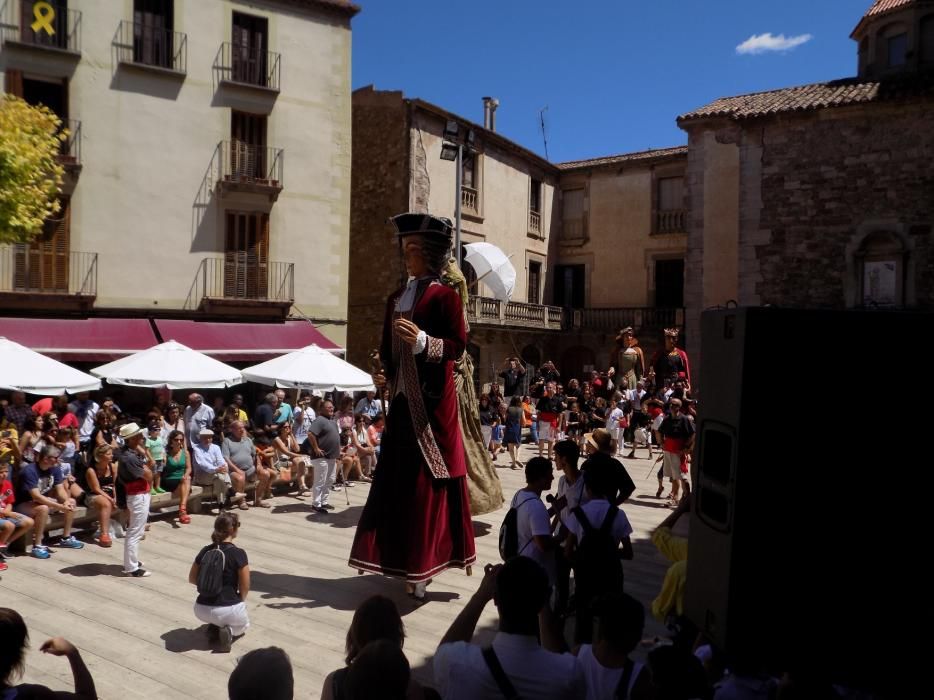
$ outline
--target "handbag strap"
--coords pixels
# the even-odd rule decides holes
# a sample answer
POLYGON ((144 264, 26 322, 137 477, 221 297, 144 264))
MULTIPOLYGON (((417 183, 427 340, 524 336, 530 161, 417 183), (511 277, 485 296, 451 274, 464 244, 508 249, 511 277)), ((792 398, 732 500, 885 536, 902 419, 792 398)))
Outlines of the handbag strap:
POLYGON ((503 695, 508 700, 519 700, 519 696, 504 670, 492 646, 483 648, 482 653, 483 657, 496 683, 503 695))
POLYGON ((627 658, 624 666, 624 670, 613 697, 617 700, 626 700, 629 695, 629 687, 634 669, 634 662, 630 659, 627 658))

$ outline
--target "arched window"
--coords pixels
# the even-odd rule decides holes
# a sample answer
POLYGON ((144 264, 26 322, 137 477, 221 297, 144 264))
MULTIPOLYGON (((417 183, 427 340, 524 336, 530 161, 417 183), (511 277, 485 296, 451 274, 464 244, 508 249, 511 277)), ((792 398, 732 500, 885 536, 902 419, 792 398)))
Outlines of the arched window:
POLYGON ((919 29, 920 62, 927 64, 934 64, 934 14, 922 18, 919 29))
POLYGON ((870 234, 865 237, 856 253, 859 288, 857 304, 861 306, 880 307, 896 307, 904 305, 904 281, 906 252, 902 241, 896 234, 886 231, 879 231, 870 234))

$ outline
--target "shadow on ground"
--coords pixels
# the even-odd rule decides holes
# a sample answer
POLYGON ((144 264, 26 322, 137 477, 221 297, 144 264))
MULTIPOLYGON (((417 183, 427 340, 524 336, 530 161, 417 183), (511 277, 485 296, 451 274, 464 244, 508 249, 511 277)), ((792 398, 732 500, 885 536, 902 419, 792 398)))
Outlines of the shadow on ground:
POLYGON ((351 576, 337 579, 326 579, 288 574, 255 571, 251 571, 251 590, 257 592, 268 607, 275 609, 314 608, 329 607, 336 610, 352 611, 357 609, 362 602, 374 595, 384 595, 394 601, 401 615, 405 616, 417 608, 433 602, 449 602, 460 597, 457 593, 429 588, 424 602, 416 601, 407 595, 404 585, 401 581, 378 575, 368 574, 351 576))
MULTIPOLYGON (((177 628, 164 633, 160 638, 164 641, 166 650, 175 653, 181 653, 191 651, 210 651, 214 653, 229 653, 218 648, 216 644, 209 640, 207 634, 207 624, 192 629, 186 628, 177 628)), ((233 640, 234 647, 239 637, 233 640)))
POLYGON ((58 573, 79 577, 108 576, 123 577, 123 566, 116 564, 90 563, 77 565, 70 566, 60 569, 58 573))

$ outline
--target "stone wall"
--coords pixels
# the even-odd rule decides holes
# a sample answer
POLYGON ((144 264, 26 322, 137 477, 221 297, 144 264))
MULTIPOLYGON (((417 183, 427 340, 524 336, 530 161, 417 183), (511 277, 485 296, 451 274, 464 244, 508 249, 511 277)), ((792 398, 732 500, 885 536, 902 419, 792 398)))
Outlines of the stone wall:
POLYGON ((934 305, 934 242, 931 237, 934 220, 934 99, 832 110, 744 128, 742 150, 741 235, 740 250, 741 302, 804 307, 844 307, 851 288, 859 282, 848 252, 867 229, 903 231, 910 258, 906 280, 906 298, 925 308, 934 305))
POLYGON ((402 263, 398 254, 392 228, 387 222, 388 217, 409 210, 409 149, 408 108, 400 92, 377 92, 368 86, 353 92, 353 133, 350 242, 350 262, 347 357, 350 362, 366 370, 368 353, 378 345, 387 295, 399 285, 402 274, 402 263))

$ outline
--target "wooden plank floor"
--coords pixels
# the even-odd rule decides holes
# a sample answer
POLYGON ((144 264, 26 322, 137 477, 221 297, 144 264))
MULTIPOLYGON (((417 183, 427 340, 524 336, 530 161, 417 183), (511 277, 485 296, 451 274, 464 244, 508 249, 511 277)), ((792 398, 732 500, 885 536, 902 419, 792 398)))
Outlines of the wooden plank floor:
MULTIPOLYGON (((100 698, 225 698, 227 678, 242 653, 273 644, 288 651, 295 670, 297 698, 319 697, 324 675, 343 664, 344 638, 356 605, 376 592, 392 597, 403 614, 407 632, 405 651, 418 678, 430 681, 430 658, 441 636, 477 587, 484 564, 498 561, 498 529, 506 510, 475 518, 478 564, 472 578, 459 571, 447 571, 430 586, 428 603, 416 607, 405 594, 400 582, 374 575, 359 576, 346 565, 355 527, 368 492, 366 484, 349 490, 349 508, 342 493, 332 493, 331 501, 338 509, 325 518, 313 514, 308 501, 277 496, 274 509, 244 511, 238 544, 248 551, 252 570, 252 591, 248 599, 251 628, 229 654, 213 653, 191 608, 196 594, 186 577, 193 557, 209 539, 214 517, 196 514, 188 527, 163 518, 153 521, 140 556, 154 575, 141 580, 122 578, 122 539, 110 551, 90 543, 81 551, 57 549, 49 561, 20 556, 12 560, 0 583, 0 605, 18 610, 29 624, 31 643, 25 680, 45 684, 55 689, 71 689, 71 675, 66 661, 35 651, 48 636, 64 635, 79 647, 94 676, 100 698)), ((652 464, 644 458, 625 461, 638 489, 624 508, 633 525, 636 559, 626 565, 626 589, 647 606, 658 591, 667 565, 648 540, 650 532, 670 511, 654 498, 655 478, 644 479, 652 464)), ((523 472, 504 468, 507 458, 499 456, 499 471, 508 500, 524 483, 523 472)), ((496 624, 495 606, 489 605, 477 628, 481 639, 490 639, 496 624)), ((661 626, 648 619, 646 635, 662 634, 661 626)), ((533 457, 533 449, 524 445, 520 459, 533 457)))

